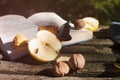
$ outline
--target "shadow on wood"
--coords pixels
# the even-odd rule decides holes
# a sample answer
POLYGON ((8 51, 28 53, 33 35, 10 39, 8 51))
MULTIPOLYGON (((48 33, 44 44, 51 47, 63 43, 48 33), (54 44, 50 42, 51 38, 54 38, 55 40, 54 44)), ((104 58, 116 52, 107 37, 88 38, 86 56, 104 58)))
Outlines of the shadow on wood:
POLYGON ((114 63, 106 63, 108 64, 104 64, 105 68, 105 72, 101 73, 103 74, 98 75, 98 77, 119 77, 120 75, 120 69, 116 68, 114 65, 114 63))

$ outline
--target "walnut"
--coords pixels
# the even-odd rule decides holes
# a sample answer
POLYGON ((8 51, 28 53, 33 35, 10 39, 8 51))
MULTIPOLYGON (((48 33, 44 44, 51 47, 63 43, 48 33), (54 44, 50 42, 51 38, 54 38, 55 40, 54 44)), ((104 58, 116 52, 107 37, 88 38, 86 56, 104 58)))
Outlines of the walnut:
POLYGON ((53 74, 56 76, 63 76, 69 73, 70 68, 68 64, 62 61, 58 62, 53 66, 53 74))
POLYGON ((82 54, 73 54, 70 58, 68 63, 69 63, 70 68, 73 70, 82 69, 85 65, 85 60, 82 54))

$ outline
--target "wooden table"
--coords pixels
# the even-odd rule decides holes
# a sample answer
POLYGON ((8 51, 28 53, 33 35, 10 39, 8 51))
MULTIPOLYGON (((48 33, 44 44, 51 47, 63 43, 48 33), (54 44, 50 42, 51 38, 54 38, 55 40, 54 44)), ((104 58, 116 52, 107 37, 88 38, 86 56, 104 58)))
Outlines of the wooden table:
POLYGON ((114 65, 114 64, 120 57, 120 47, 118 47, 114 46, 114 44, 109 38, 107 34, 107 29, 101 29, 100 31, 94 32, 94 39, 89 41, 74 45, 62 48, 61 52, 60 52, 59 56, 63 55, 68 56, 70 56, 75 53, 79 53, 83 54, 86 60, 86 64, 84 68, 82 70, 78 70, 74 72, 71 72, 67 75, 63 77, 54 77, 52 73, 52 68, 53 62, 45 63, 40 63, 36 61, 33 59, 28 55, 19 59, 15 61, 9 61, 5 60, 2 54, 0 54, 0 80, 20 80, 18 79, 27 80, 48 80, 76 80, 80 79, 85 80, 93 80, 93 79, 97 80, 101 80, 101 78, 104 80, 119 80, 120 78, 120 69, 116 68, 114 65))

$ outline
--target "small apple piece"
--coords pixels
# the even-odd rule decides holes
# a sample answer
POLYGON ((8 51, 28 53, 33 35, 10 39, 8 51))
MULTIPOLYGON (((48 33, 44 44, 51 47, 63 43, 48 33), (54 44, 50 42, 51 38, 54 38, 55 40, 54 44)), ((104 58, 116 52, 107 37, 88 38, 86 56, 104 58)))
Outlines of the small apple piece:
POLYGON ((35 59, 41 62, 46 62, 53 61, 57 56, 59 52, 59 51, 61 48, 62 47, 61 43, 54 34, 49 31, 45 30, 42 30, 37 33, 37 38, 31 40, 28 45, 28 49, 30 53, 31 56, 35 59))
POLYGON ((28 44, 28 40, 27 37, 26 37, 22 34, 17 34, 14 39, 13 42, 14 47, 22 47, 27 45, 28 44))

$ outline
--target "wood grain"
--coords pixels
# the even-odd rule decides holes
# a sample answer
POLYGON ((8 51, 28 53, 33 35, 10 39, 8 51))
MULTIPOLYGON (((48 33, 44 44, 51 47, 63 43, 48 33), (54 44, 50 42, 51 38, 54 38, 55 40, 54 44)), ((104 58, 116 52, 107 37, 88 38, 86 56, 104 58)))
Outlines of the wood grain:
MULTIPOLYGON (((67 76, 63 77, 50 77, 42 76, 36 75, 38 76, 32 75, 21 75, 15 74, 17 75, 13 74, 8 74, 10 75, 6 74, 0 74, 0 79, 3 80, 101 80, 101 79, 101 78, 99 78, 95 77, 97 78, 93 77, 71 77, 67 76)), ((102 78, 102 79, 103 80, 119 80, 119 76, 118 78, 116 77, 111 78, 109 77, 107 78, 106 77, 102 78)))
MULTIPOLYGON (((106 54, 98 54, 94 55, 96 54, 91 55, 83 54, 84 55, 86 60, 86 64, 83 70, 79 70, 75 72, 77 73, 71 73, 70 76, 76 76, 76 77, 81 75, 81 77, 85 76, 87 77, 91 76, 91 77, 100 75, 105 72, 108 73, 120 74, 120 70, 116 70, 116 69, 113 64, 114 64, 115 61, 119 58, 120 58, 120 56, 118 55, 108 54, 110 55, 106 54), (110 66, 112 67, 109 67, 110 66)), ((46 63, 39 63, 35 64, 33 59, 33 64, 29 62, 29 65, 28 62, 24 63, 25 59, 21 61, 19 60, 15 62, 7 61, 5 61, 1 60, 0 63, 0 74, 14 74, 29 75, 40 75, 53 76, 52 73, 52 66, 54 62, 46 63)))

